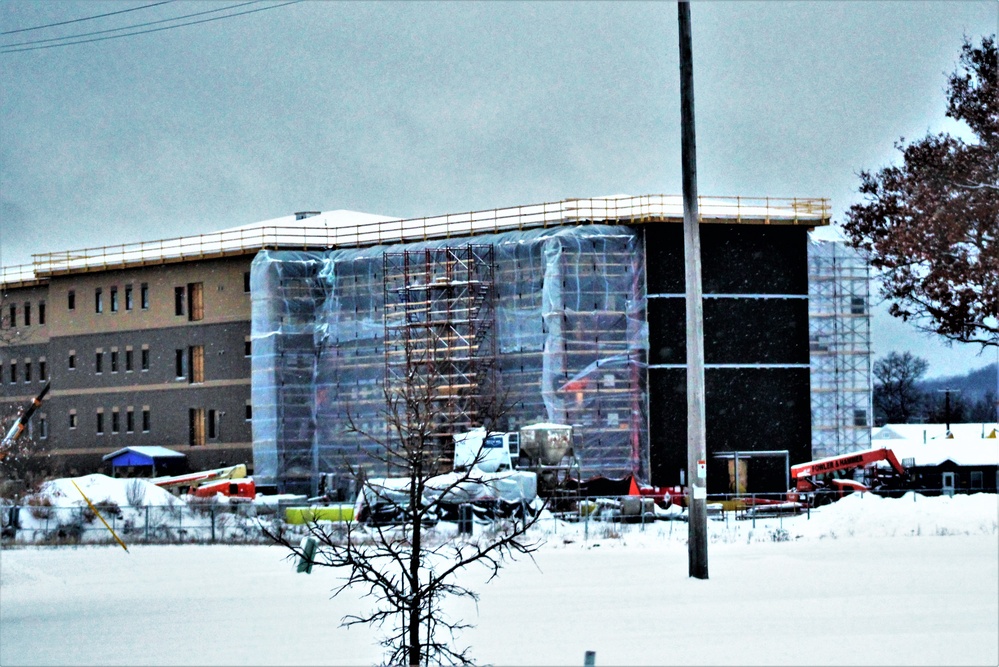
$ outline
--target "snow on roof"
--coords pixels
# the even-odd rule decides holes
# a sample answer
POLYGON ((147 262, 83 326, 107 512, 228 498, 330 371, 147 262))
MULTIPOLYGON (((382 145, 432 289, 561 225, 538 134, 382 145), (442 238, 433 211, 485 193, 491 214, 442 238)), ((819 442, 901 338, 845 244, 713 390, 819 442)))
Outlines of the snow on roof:
POLYGON ((132 452, 152 458, 185 457, 185 454, 160 446, 129 446, 103 456, 103 460, 110 460, 126 452, 132 452))
POLYGON ((941 439, 929 441, 925 444, 920 441, 892 441, 890 448, 899 460, 914 459, 914 466, 935 466, 949 460, 958 465, 965 466, 999 466, 999 439, 956 439, 941 439))
MULTIPOLYGON (((947 424, 888 424, 882 427, 872 429, 872 440, 908 440, 920 442, 946 438, 947 424)), ((996 423, 964 423, 960 424, 950 424, 950 431, 956 439, 968 439, 983 438, 987 436, 995 429, 999 428, 996 423)))
MULTIPOLYGON (((131 265, 245 254, 264 248, 294 248, 299 249, 365 246, 541 227, 550 225, 606 222, 631 224, 662 221, 681 222, 683 217, 682 197, 675 195, 614 196, 583 199, 568 199, 556 202, 428 217, 404 219, 345 210, 286 216, 207 234, 169 239, 35 255, 32 267, 13 267, 0 271, 0 283, 8 284, 41 279, 54 275, 118 268, 131 265)), ((791 198, 701 197, 698 201, 701 222, 802 225, 812 227, 828 224, 831 216, 828 198, 791 198)))

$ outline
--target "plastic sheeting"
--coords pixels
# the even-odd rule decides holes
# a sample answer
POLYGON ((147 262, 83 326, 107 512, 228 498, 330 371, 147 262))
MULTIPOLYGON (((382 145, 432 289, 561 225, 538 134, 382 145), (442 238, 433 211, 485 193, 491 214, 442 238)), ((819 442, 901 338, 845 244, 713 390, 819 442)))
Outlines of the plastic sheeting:
POLYGON ((574 425, 574 445, 583 476, 597 474, 618 477, 631 473, 648 480, 646 365, 648 338, 645 310, 644 255, 638 233, 625 226, 586 225, 549 228, 400 245, 320 251, 260 251, 251 269, 254 466, 258 483, 277 484, 280 492, 315 493, 320 472, 341 475, 343 494, 356 493, 346 474, 348 465, 363 469, 369 478, 389 474, 377 461, 380 445, 348 428, 349 424, 380 439, 387 438, 384 391, 390 332, 386 326, 386 284, 397 278, 386 274, 385 254, 491 244, 492 308, 483 315, 494 338, 493 367, 512 407, 503 428, 510 430, 541 421, 574 425))

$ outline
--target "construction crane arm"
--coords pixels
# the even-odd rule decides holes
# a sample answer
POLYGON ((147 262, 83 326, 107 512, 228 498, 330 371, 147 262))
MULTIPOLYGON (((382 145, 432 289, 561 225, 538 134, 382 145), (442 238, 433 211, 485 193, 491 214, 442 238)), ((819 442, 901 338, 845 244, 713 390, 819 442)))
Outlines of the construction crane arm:
POLYGON ((11 426, 0 443, 0 461, 4 458, 12 445, 20 438, 28 423, 31 417, 40 405, 50 388, 50 382, 47 382, 41 391, 24 410, 11 426))

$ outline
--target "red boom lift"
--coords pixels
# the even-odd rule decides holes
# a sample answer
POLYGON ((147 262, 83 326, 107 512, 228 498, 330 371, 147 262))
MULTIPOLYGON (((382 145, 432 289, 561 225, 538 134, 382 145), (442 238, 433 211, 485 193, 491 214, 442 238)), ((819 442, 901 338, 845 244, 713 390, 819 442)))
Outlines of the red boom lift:
MULTIPOLYGON (((839 471, 861 468, 872 469, 875 463, 886 461, 897 475, 897 479, 907 479, 907 471, 890 448, 880 448, 820 459, 791 466, 790 475, 794 486, 789 496, 799 493, 813 493, 817 491, 835 491, 838 498, 854 490, 867 491, 873 487, 850 479, 831 478, 827 482, 819 481, 819 477, 839 471)), ((874 473, 871 477, 875 480, 875 485, 888 485, 888 480, 874 473)))

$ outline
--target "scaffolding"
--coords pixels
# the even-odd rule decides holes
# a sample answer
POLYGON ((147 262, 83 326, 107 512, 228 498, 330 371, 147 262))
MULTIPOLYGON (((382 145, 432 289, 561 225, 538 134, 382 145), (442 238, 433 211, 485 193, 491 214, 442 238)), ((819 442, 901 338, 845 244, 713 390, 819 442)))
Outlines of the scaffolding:
POLYGON ((439 436, 444 441, 480 420, 471 407, 485 386, 505 403, 505 418, 493 427, 511 431, 532 423, 551 422, 572 425, 582 475, 635 476, 648 480, 648 442, 646 382, 647 335, 643 254, 638 233, 624 226, 582 225, 481 235, 471 243, 445 239, 402 245, 309 252, 261 251, 252 265, 254 452, 255 476, 288 492, 313 492, 321 473, 333 473, 338 485, 348 489, 347 467, 382 476, 378 453, 395 438, 386 425, 386 395, 414 373, 438 385, 442 420, 439 436))
POLYGON ((493 245, 467 244, 459 246, 428 247, 397 252, 385 252, 383 256, 386 390, 400 396, 409 391, 414 383, 427 389, 437 418, 431 438, 439 444, 443 459, 452 460, 452 433, 466 431, 481 424, 480 410, 493 386, 488 377, 495 364, 493 257, 493 245))
POLYGON ((870 266, 859 253, 840 242, 810 239, 808 249, 809 279, 809 327, 811 378, 812 454, 815 459, 870 449, 872 417, 870 304, 870 266))

